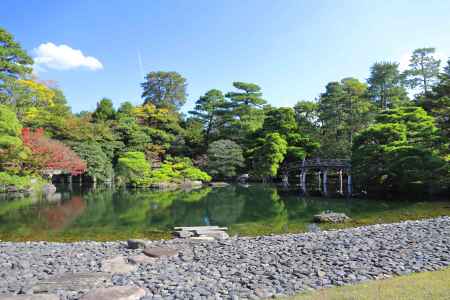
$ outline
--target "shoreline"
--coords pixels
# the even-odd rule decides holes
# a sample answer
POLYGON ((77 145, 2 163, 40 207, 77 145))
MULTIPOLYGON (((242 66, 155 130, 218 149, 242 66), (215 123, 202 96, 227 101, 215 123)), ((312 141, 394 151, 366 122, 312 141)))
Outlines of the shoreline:
MULTIPOLYGON (((36 287, 43 282, 69 274, 71 282, 77 282, 77 274, 96 274, 103 277, 95 287, 136 286, 145 290, 146 299, 205 299, 209 297, 216 299, 256 299, 287 295, 307 290, 354 283, 374 279, 378 279, 415 272, 435 270, 450 266, 450 216, 424 220, 363 226, 354 228, 305 233, 233 238, 213 242, 188 241, 184 239, 149 241, 148 245, 176 249, 178 255, 154 259, 142 256, 142 249, 128 249, 122 241, 101 242, 87 241, 69 243, 51 242, 0 242, 0 295, 23 293, 30 294, 37 292, 36 287), (113 271, 105 267, 119 256, 126 263, 113 271), (120 268, 128 272, 117 273, 120 268), (141 261, 136 261, 135 257, 141 257, 141 261)), ((48 287, 46 293, 57 293, 60 299, 79 299, 92 287, 77 287, 70 286, 48 287)))

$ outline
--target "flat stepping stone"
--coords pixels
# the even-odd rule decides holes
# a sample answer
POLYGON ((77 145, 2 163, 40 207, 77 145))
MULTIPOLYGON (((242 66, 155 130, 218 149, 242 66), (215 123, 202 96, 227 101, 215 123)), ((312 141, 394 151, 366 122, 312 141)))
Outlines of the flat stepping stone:
POLYGON ((127 260, 122 256, 117 256, 112 258, 104 260, 102 263, 102 271, 105 272, 115 274, 124 274, 136 271, 138 266, 134 265, 128 264, 127 260))
POLYGON ((145 296, 146 293, 144 289, 142 288, 131 286, 114 286, 116 287, 105 288, 101 288, 95 289, 89 292, 80 299, 82 300, 138 300, 145 296))
POLYGON ((106 283, 110 283, 111 279, 111 274, 99 272, 93 273, 66 273, 54 276, 47 279, 39 282, 31 288, 35 293, 52 292, 60 289, 65 290, 74 291, 85 290, 89 290, 100 286, 106 283))
POLYGON ((176 256, 178 253, 178 251, 174 249, 170 248, 162 247, 146 247, 143 252, 146 255, 150 257, 159 258, 159 257, 176 256))
POLYGON ((200 237, 206 236, 207 237, 211 237, 214 239, 216 239, 221 240, 230 238, 229 237, 229 236, 226 232, 217 230, 195 230, 196 235, 197 235, 200 237))
POLYGON ((200 241, 198 242, 207 241, 215 241, 215 238, 210 236, 197 236, 189 238, 194 241, 200 241))
POLYGON ((197 226, 195 227, 174 227, 175 230, 188 231, 205 230, 228 230, 228 228, 227 227, 211 226, 197 226))
POLYGON ((177 236, 180 238, 187 238, 193 236, 194 234, 193 232, 189 231, 181 230, 183 231, 176 231, 175 234, 177 236))
POLYGON ((57 300, 61 299, 56 295, 50 294, 35 294, 33 295, 0 295, 0 300, 57 300))
POLYGON ((155 262, 156 258, 148 256, 144 254, 140 254, 138 255, 132 256, 128 258, 129 262, 133 264, 144 264, 142 265, 152 264, 155 262))

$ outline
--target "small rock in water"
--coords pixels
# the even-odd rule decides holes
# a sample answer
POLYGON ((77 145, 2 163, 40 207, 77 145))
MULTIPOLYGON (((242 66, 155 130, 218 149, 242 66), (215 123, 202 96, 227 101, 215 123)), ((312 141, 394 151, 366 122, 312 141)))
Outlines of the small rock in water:
POLYGON ((145 296, 146 293, 144 289, 142 288, 131 286, 115 286, 117 287, 103 288, 99 288, 91 291, 81 298, 81 300, 138 300, 145 296))
POLYGON ((174 249, 170 248, 162 247, 146 247, 143 252, 146 255, 150 257, 154 257, 156 258, 166 256, 174 256, 178 254, 178 251, 174 249))
POLYGON ((346 215, 344 213, 326 212, 322 212, 322 213, 315 215, 314 216, 314 221, 321 223, 342 223, 350 220, 350 218, 346 215))

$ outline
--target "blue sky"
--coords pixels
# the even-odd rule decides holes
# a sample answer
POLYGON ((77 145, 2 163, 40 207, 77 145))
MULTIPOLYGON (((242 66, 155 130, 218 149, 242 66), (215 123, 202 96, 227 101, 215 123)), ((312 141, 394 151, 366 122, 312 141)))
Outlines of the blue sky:
POLYGON ((112 1, 89 1, 1 0, 0 25, 10 31, 32 56, 44 55, 43 62, 53 55, 57 56, 56 63, 43 65, 38 74, 43 79, 57 80, 75 112, 94 109, 98 100, 103 97, 110 97, 116 105, 124 101, 130 101, 135 104, 142 103, 140 84, 143 80, 138 57, 140 52, 144 72, 160 70, 178 72, 187 78, 189 99, 183 110, 187 111, 201 94, 216 87, 226 92, 232 90, 232 81, 243 81, 257 83, 262 87, 265 98, 274 106, 291 106, 301 99, 312 100, 322 91, 327 82, 351 76, 366 80, 372 62, 380 60, 406 61, 407 54, 417 47, 434 46, 442 57, 450 56, 450 1, 400 1, 361 1, 241 0, 152 1, 148 0, 112 1), (61 44, 83 52, 83 56, 69 50, 60 55, 61 44))

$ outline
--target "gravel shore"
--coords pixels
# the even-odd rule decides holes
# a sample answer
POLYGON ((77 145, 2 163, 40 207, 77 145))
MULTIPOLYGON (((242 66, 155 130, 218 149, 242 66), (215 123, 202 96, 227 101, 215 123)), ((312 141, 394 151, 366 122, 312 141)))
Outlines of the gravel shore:
POLYGON ((70 243, 26 242, 22 243, 0 242, 0 300, 7 295, 42 293, 54 294, 61 299, 80 299, 89 290, 94 288, 116 286, 137 286, 145 289, 145 296, 138 295, 142 299, 258 299, 291 294, 309 289, 346 284, 421 271, 436 270, 450 265, 450 216, 435 219, 369 226, 343 230, 312 233, 277 235, 252 238, 242 237, 219 241, 205 242, 176 239, 168 241, 152 241, 149 245, 167 247, 178 250, 178 254, 170 257, 148 258, 142 254, 142 249, 128 249, 125 242, 84 242, 70 243), (124 264, 111 267, 110 258, 115 262, 123 258, 124 264))

